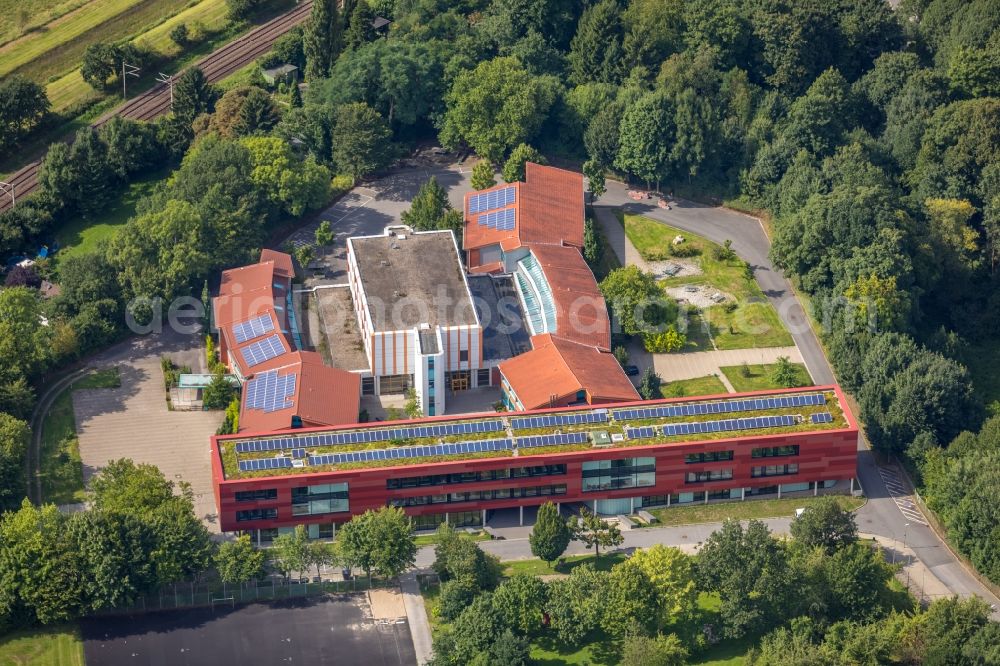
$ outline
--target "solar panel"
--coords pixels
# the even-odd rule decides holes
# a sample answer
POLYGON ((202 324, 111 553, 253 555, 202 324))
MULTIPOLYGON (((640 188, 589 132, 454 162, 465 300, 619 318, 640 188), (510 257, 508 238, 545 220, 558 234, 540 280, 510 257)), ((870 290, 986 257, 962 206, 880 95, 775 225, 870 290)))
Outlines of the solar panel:
POLYGON ((280 335, 275 334, 265 339, 251 344, 241 349, 241 352, 248 366, 252 367, 283 354, 285 349, 280 335))
POLYGON ((825 412, 820 413, 816 413, 811 415, 811 421, 814 423, 833 423, 833 418, 831 413, 825 412))
POLYGON ((295 393, 296 377, 293 373, 279 376, 276 369, 259 374, 247 382, 244 389, 246 407, 252 409, 261 409, 267 412, 271 412, 287 408, 292 406, 288 399, 295 393))
POLYGON ((255 338, 263 335, 274 330, 273 323, 270 315, 263 315, 241 323, 235 324, 233 328, 237 343, 241 344, 255 338))
POLYGON ((648 427, 632 428, 627 428, 625 432, 628 439, 635 439, 650 438, 655 435, 655 429, 652 427, 646 426, 648 427))
POLYGON ((572 425, 607 422, 608 418, 608 411, 603 409, 580 413, 548 415, 544 416, 515 418, 511 419, 511 428, 515 430, 520 429, 528 429, 544 427, 552 427, 562 425, 572 425))
POLYGON ((568 433, 524 437, 518 438, 517 442, 518 448, 531 448, 545 446, 575 444, 583 443, 589 441, 589 434, 582 432, 568 433))

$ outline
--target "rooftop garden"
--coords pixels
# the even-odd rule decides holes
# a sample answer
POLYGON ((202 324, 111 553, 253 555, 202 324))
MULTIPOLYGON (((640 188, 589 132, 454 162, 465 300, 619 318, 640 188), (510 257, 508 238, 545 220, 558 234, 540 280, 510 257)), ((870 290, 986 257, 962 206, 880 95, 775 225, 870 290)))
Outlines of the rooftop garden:
MULTIPOLYGON (((597 447, 591 442, 534 447, 518 450, 505 450, 433 455, 400 459, 367 460, 323 465, 310 465, 254 471, 239 471, 239 461, 270 458, 289 453, 291 448, 305 448, 309 455, 353 452, 415 446, 428 446, 465 441, 506 438, 510 436, 505 430, 486 433, 388 440, 380 442, 318 446, 297 443, 288 449, 236 454, 235 447, 242 439, 225 440, 218 443, 227 479, 265 477, 270 476, 384 467, 405 467, 418 464, 492 458, 526 457, 588 450, 597 447)), ((840 429, 847 426, 847 421, 834 391, 825 391, 826 403, 822 405, 801 406, 738 412, 616 421, 610 409, 608 422, 565 425, 512 431, 515 439, 530 436, 585 431, 604 431, 610 434, 623 434, 626 427, 653 426, 778 415, 796 415, 802 418, 792 425, 684 435, 665 436, 660 433, 650 438, 612 441, 599 447, 605 449, 671 444, 686 442, 777 434, 800 431, 814 431, 840 429), (832 421, 828 423, 812 423, 810 415, 824 412, 831 413, 832 421)), ((519 414, 497 415, 507 427, 519 414)), ((299 439, 313 435, 309 433, 285 436, 299 439)), ((691 400, 687 404, 705 401, 691 400)), ((390 423, 385 428, 394 428, 390 423)))

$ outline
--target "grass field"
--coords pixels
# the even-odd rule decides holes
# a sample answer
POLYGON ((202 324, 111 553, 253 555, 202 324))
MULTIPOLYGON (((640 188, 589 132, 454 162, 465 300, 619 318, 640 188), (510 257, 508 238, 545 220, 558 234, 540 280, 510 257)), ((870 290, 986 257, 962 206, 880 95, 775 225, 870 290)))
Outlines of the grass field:
POLYGON ((23 0, 0 0, 0 46, 40 28, 62 16, 91 1, 92 0, 32 0, 29 8, 23 0))
POLYGON ((74 627, 55 627, 49 628, 14 632, 0 638, 0 663, 4 666, 84 666, 83 646, 78 630, 74 627))
POLYGON ((720 379, 714 375, 704 377, 674 381, 661 385, 661 393, 663 397, 668 398, 705 395, 722 394, 728 393, 727 389, 720 379))
POLYGON ((56 256, 60 258, 91 253, 97 248, 100 242, 110 239, 118 229, 122 227, 135 212, 135 208, 139 200, 150 193, 169 173, 168 168, 147 175, 132 184, 122 193, 120 197, 112 202, 99 221, 79 216, 71 220, 57 230, 56 237, 62 249, 56 256))
POLYGON ((44 82, 52 77, 61 75, 79 66, 87 46, 100 42, 112 42, 142 33, 183 9, 191 0, 95 0, 53 22, 44 29, 31 33, 0 48, 0 77, 12 73, 20 73, 38 82, 44 82))
POLYGON ((627 554, 619 552, 602 553, 599 559, 595 559, 594 554, 563 557, 563 565, 555 564, 551 568, 545 561, 538 559, 517 560, 504 562, 504 576, 510 576, 517 574, 523 574, 539 576, 546 575, 569 574, 574 568, 587 563, 593 564, 598 571, 608 571, 616 564, 627 559, 627 554))
MULTIPOLYGON (((665 288, 686 285, 708 285, 733 297, 738 306, 730 312, 723 303, 704 309, 703 320, 708 322, 712 339, 717 349, 735 349, 789 346, 793 344, 792 338, 781 323, 776 311, 766 299, 755 280, 747 278, 742 260, 715 258, 713 251, 718 245, 701 237, 638 215, 619 213, 619 220, 623 223, 627 237, 646 260, 661 260, 670 258, 667 248, 678 234, 686 239, 686 245, 695 248, 698 254, 687 261, 696 261, 702 269, 702 274, 665 279, 660 282, 665 288)), ((691 339, 688 351, 712 349, 711 342, 697 327, 698 322, 692 321, 688 334, 691 339)))
MULTIPOLYGON (((771 378, 776 364, 753 364, 746 366, 750 373, 749 377, 744 376, 744 366, 729 366, 720 368, 737 392, 785 388, 775 383, 771 378)), ((813 384, 812 380, 804 364, 793 363, 792 366, 795 373, 796 381, 795 386, 808 386, 813 384)))
MULTIPOLYGON (((43 501, 58 504, 76 503, 84 500, 82 467, 76 434, 72 398, 72 392, 79 389, 112 388, 120 385, 118 369, 115 367, 93 372, 77 381, 54 401, 42 424, 40 460, 40 472, 43 501)), ((8 663, 0 660, 0 664, 8 663)))
MULTIPOLYGON (((658 525, 674 526, 692 524, 720 522, 728 518, 743 520, 793 516, 796 509, 806 507, 820 499, 812 497, 798 497, 794 498, 749 500, 738 502, 728 502, 712 504, 703 504, 646 509, 658 519, 658 525)), ((849 510, 855 510, 864 504, 864 499, 845 496, 835 496, 842 507, 849 510)))
MULTIPOLYGON (((432 533, 419 535, 414 538, 415 544, 419 547, 438 544, 438 536, 436 532, 432 533)), ((470 535, 466 535, 474 541, 484 541, 492 539, 486 532, 480 531, 470 535)))

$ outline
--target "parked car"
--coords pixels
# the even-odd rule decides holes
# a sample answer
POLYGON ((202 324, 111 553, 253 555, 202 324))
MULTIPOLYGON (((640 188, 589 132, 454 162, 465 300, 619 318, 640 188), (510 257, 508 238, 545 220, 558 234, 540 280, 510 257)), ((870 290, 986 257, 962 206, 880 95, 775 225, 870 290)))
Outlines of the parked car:
POLYGON ((640 374, 640 370, 638 366, 634 365, 627 365, 623 367, 627 376, 637 376, 640 374))

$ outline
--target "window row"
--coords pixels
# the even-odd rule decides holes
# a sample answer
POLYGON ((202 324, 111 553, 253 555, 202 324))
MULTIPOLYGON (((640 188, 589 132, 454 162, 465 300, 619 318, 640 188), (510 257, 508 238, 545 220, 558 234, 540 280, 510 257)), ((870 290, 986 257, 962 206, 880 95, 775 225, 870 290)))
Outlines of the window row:
POLYGON ((387 479, 386 485, 389 490, 406 488, 494 481, 512 478, 523 478, 566 474, 566 465, 545 465, 531 467, 509 468, 474 472, 406 477, 387 479))
POLYGON ((277 508, 265 508, 263 509, 242 510, 236 512, 236 521, 239 522, 256 521, 258 520, 277 519, 277 508))
POLYGON ((646 487, 655 485, 655 459, 651 457, 635 458, 584 462, 582 466, 582 490, 586 492, 627 488, 646 487))
POLYGON ((757 466, 752 468, 751 473, 751 477, 766 477, 788 475, 798 473, 798 463, 788 463, 790 464, 779 465, 757 466))
POLYGON ((240 502, 273 500, 277 499, 277 489, 261 489, 263 490, 241 491, 235 492, 235 501, 240 502))
POLYGON ((389 505, 403 507, 466 502, 473 501, 489 501, 505 499, 515 499, 554 495, 561 495, 566 493, 566 484, 534 487, 463 492, 446 494, 391 499, 389 505))
POLYGON ((752 458, 780 457, 785 456, 799 456, 800 445, 788 445, 784 446, 758 448, 752 449, 752 458))
POLYGON ((729 450, 727 451, 706 452, 689 454, 685 455, 685 464, 691 464, 718 462, 734 460, 734 451, 729 450))
POLYGON ((694 472, 687 472, 685 475, 685 483, 700 483, 712 481, 729 480, 733 478, 733 473, 732 469, 722 469, 718 470, 706 470, 694 472))
POLYGON ((325 513, 349 512, 348 491, 348 483, 334 483, 292 488, 292 516, 327 514, 325 513))

